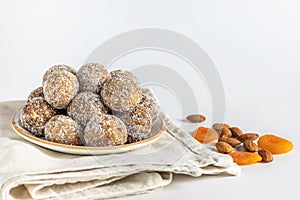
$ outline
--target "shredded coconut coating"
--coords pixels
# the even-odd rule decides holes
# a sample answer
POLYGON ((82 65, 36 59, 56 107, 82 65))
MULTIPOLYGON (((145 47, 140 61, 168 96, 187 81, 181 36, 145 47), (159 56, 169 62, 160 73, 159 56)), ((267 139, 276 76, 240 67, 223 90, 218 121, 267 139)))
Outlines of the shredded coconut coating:
POLYGON ((105 82, 111 78, 110 74, 102 65, 95 63, 89 63, 84 65, 78 70, 77 75, 79 81, 80 91, 84 91, 96 93, 99 93, 101 88, 105 82))
POLYGON ((142 96, 141 100, 139 104, 141 106, 145 108, 150 114, 153 122, 157 119, 158 111, 158 105, 156 103, 153 98, 148 95, 143 93, 142 96))
POLYGON ((100 96, 96 94, 89 92, 81 92, 76 95, 71 102, 68 107, 67 110, 68 115, 74 119, 79 124, 84 127, 89 120, 95 115, 99 115, 107 113, 110 110, 105 106, 103 105, 100 99, 100 96))
POLYGON ((36 136, 44 136, 44 127, 47 121, 52 117, 57 114, 57 110, 49 105, 44 99, 40 97, 38 97, 34 98, 25 104, 22 108, 21 115, 21 122, 22 126, 36 136))
POLYGON ((50 105, 58 109, 65 109, 77 93, 79 89, 79 84, 77 79, 75 75, 67 71, 63 70, 61 71, 54 71, 47 76, 47 78, 44 83, 43 87, 43 91, 45 99, 50 105))
POLYGON ((27 100, 28 102, 32 101, 32 99, 39 97, 44 98, 43 89, 43 87, 39 87, 37 88, 30 93, 27 100))
POLYGON ((82 139, 83 130, 81 126, 70 117, 62 115, 58 115, 54 116, 46 123, 45 128, 45 139, 49 141, 63 144, 72 145, 82 145, 82 142, 81 137, 82 139))
POLYGON ((44 86, 44 82, 49 78, 47 77, 53 73, 56 73, 60 71, 67 71, 73 74, 74 75, 76 75, 76 70, 71 67, 67 65, 56 65, 52 67, 47 70, 43 77, 43 81, 42 82, 44 86))
POLYGON ((137 76, 133 73, 129 71, 125 70, 115 70, 110 72, 112 78, 123 76, 125 76, 133 80, 136 84, 140 85, 140 82, 137 76))
POLYGON ((129 140, 128 143, 139 141, 145 139, 150 134, 152 125, 152 119, 150 114, 147 109, 141 106, 136 106, 136 107, 128 111, 122 112, 117 112, 113 114, 118 117, 123 121, 126 126, 129 140))
POLYGON ((126 127, 122 121, 118 118, 112 115, 102 115, 100 116, 95 116, 88 122, 84 131, 84 137, 85 145, 90 146, 98 147, 111 146, 121 145, 125 143, 127 140, 127 132, 126 127))
POLYGON ((112 78, 104 84, 104 85, 101 92, 101 96, 102 100, 106 106, 107 105, 110 109, 117 111, 125 111, 130 109, 134 107, 140 102, 141 98, 141 90, 138 84, 137 84, 131 79, 125 76, 119 76, 121 77, 116 77, 112 78))

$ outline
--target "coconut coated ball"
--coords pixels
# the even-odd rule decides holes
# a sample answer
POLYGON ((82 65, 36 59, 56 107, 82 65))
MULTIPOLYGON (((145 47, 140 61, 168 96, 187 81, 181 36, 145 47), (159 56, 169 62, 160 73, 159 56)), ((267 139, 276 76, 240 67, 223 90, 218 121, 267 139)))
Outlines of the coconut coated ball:
POLYGON ((98 147, 113 146, 120 145, 124 144, 127 140, 127 131, 125 126, 123 122, 118 118, 112 115, 101 115, 99 116, 94 116, 87 124, 84 131, 84 137, 85 145, 90 146, 98 147))
POLYGON ((110 77, 111 77, 109 72, 105 69, 105 67, 99 64, 95 63, 89 63, 84 65, 78 70, 77 75, 79 81, 80 91, 91 92, 95 93, 99 93, 101 88, 108 79, 109 81, 110 77))
POLYGON ((28 103, 30 101, 32 101, 32 99, 39 97, 44 98, 43 89, 43 87, 39 87, 37 88, 30 93, 27 99, 28 103))
POLYGON ((78 123, 82 126, 85 126, 88 121, 95 115, 99 115, 107 113, 110 110, 105 106, 103 105, 100 99, 100 96, 96 94, 89 92, 82 92, 77 94, 69 105, 67 109, 67 112, 69 116, 70 116, 78 123))
POLYGON ((61 64, 63 65, 57 65, 53 66, 47 70, 43 77, 43 82, 42 80, 43 84, 44 84, 44 82, 49 78, 47 77, 53 73, 56 73, 62 71, 67 71, 71 73, 76 76, 76 70, 73 68, 67 65, 61 64))
POLYGON ((127 129, 128 135, 129 143, 139 141, 144 139, 147 138, 151 131, 152 125, 152 119, 151 115, 147 109, 141 106, 137 106, 129 111, 113 113, 123 121, 127 129))
POLYGON ((125 70, 115 70, 110 72, 112 78, 118 77, 125 76, 128 78, 129 78, 135 82, 136 84, 140 85, 140 82, 137 76, 133 73, 129 71, 125 70))
POLYGON ((55 116, 54 116, 46 123, 45 128, 45 139, 49 141, 63 144, 72 145, 82 145, 82 140, 81 140, 83 132, 83 130, 81 126, 70 117, 69 116, 61 115, 57 115, 55 116))
POLYGON ((134 107, 140 102, 141 98, 141 90, 139 85, 137 84, 131 79, 125 76, 119 76, 121 77, 116 77, 112 78, 104 84, 104 85, 101 92, 101 96, 102 100, 106 106, 107 105, 110 109, 117 111, 125 111, 130 109, 134 107))
POLYGON ((158 113, 158 106, 154 99, 148 95, 143 93, 142 96, 140 103, 137 105, 144 107, 150 114, 153 122, 157 119, 158 113))
POLYGON ((57 109, 54 108, 46 102, 43 98, 39 97, 37 97, 28 102, 22 107, 21 114, 21 122, 22 126, 36 136, 44 136, 44 127, 47 121, 52 117, 57 114, 57 109))
POLYGON ((58 109, 65 109, 78 92, 79 88, 79 84, 76 76, 73 74, 65 70, 60 70, 62 71, 54 71, 48 75, 43 85, 43 91, 45 100, 52 106, 58 109))

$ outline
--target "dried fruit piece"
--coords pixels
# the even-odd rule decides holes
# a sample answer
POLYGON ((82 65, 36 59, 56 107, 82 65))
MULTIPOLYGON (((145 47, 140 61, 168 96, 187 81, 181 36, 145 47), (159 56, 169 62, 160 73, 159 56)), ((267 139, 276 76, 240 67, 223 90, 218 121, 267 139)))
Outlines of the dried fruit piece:
POLYGON ((241 141, 242 142, 246 141, 244 140, 249 140, 253 141, 257 139, 259 136, 258 134, 254 133, 246 133, 241 135, 237 138, 237 139, 241 141))
POLYGON ((194 115, 190 115, 186 117, 187 120, 193 123, 198 123, 202 122, 206 120, 205 116, 204 116, 200 114, 192 114, 194 115))
POLYGON ((267 150, 263 149, 260 149, 258 152, 258 154, 262 157, 262 161, 266 162, 270 162, 273 161, 273 156, 271 152, 267 150))
POLYGON ((223 128, 221 131, 219 138, 226 137, 231 137, 232 133, 231 132, 228 128, 223 128))
POLYGON ((254 152, 258 151, 258 147, 253 141, 249 140, 245 140, 243 146, 246 150, 250 152, 254 152))
POLYGON ((223 123, 216 123, 214 124, 213 124, 212 128, 218 132, 222 132, 220 131, 224 128, 229 128, 231 127, 227 124, 223 123))
POLYGON ((232 152, 229 154, 233 159, 233 161, 239 165, 247 165, 256 163, 262 160, 262 157, 259 155, 255 153, 249 152, 232 152))
POLYGON ((218 139, 218 133, 212 129, 205 127, 201 126, 197 128, 192 134, 193 137, 197 140, 202 143, 209 143, 217 139, 218 139))
POLYGON ((269 150, 271 153, 275 154, 279 154, 286 153, 292 150, 293 148, 293 143, 290 141, 286 139, 270 134, 266 134, 266 135, 261 136, 258 141, 258 146, 263 149, 269 150))
POLYGON ((233 147, 235 147, 239 145, 240 143, 241 145, 241 142, 235 138, 223 137, 222 137, 218 140, 224 142, 225 142, 229 144, 233 147))
POLYGON ((229 128, 232 134, 232 137, 238 137, 243 134, 243 131, 237 127, 233 127, 229 128))
POLYGON ((216 147, 218 151, 218 152, 222 153, 227 154, 233 151, 233 147, 227 143, 221 141, 217 143, 216 142, 216 147))

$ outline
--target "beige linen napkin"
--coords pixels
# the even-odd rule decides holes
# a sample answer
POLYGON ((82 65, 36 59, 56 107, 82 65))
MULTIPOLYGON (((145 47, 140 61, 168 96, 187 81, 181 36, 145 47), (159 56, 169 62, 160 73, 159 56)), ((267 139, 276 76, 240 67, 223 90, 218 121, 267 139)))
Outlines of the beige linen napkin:
POLYGON ((65 154, 46 149, 30 143, 19 137, 12 129, 10 123, 10 119, 14 111, 24 103, 20 101, 0 102, 0 186, 1 196, 3 200, 10 199, 98 199, 113 198, 144 193, 159 189, 169 184, 172 179, 172 173, 183 174, 198 177, 204 174, 212 175, 216 174, 225 173, 232 175, 239 175, 240 169, 237 165, 233 163, 230 156, 217 153, 196 141, 189 134, 178 127, 164 114, 161 114, 166 123, 167 131, 155 142, 144 147, 132 151, 109 155, 98 155, 82 156, 65 154))

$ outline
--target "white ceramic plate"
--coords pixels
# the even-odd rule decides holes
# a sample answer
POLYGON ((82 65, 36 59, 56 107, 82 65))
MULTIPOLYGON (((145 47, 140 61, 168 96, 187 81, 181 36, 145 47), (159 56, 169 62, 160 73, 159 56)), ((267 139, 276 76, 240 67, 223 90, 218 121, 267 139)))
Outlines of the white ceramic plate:
POLYGON ((64 153, 80 155, 93 155, 110 154, 119 153, 127 151, 136 149, 152 143, 156 141, 157 139, 161 137, 165 130, 165 124, 162 118, 160 117, 156 120, 152 127, 151 133, 151 137, 141 141, 133 143, 127 144, 111 147, 95 147, 81 146, 67 145, 48 141, 42 138, 37 137, 24 128, 23 128, 21 124, 20 117, 21 109, 18 109, 13 115, 11 120, 11 124, 16 133, 24 139, 32 143, 48 149, 64 153))

